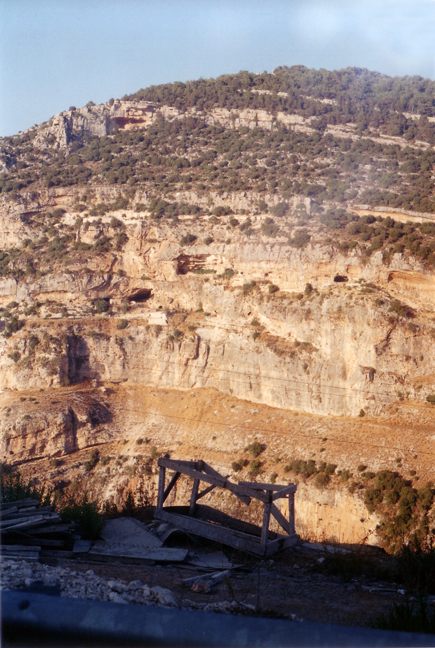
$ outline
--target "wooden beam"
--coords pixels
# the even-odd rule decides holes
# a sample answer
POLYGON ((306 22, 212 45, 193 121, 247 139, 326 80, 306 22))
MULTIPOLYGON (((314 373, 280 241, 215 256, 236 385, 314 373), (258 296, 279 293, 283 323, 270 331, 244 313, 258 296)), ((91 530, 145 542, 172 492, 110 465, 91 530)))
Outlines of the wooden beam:
POLYGON ((31 535, 40 535, 54 533, 64 533, 69 531, 73 529, 74 525, 70 523, 66 523, 64 524, 58 524, 50 526, 45 526, 31 531, 31 535))
POLYGON ((283 489, 273 494, 272 501, 275 501, 284 497, 289 494, 295 493, 297 489, 297 485, 293 484, 291 484, 284 489, 283 489))
POLYGON ((195 511, 197 494, 198 494, 199 483, 200 483, 199 479, 195 478, 193 483, 190 501, 189 512, 189 516, 193 516, 195 511))
MULTIPOLYGON (((196 469, 197 467, 197 461, 173 460, 175 464, 176 463, 180 466, 190 467, 196 469)), ((164 458, 160 458, 157 463, 158 463, 158 466, 164 465, 160 462, 167 460, 164 458)))
POLYGON ((264 547, 262 547, 256 538, 244 533, 223 528, 214 524, 186 516, 170 513, 163 509, 155 512, 155 518, 170 522, 179 528, 184 529, 189 532, 214 540, 257 555, 264 555, 264 547))
POLYGON ((159 460, 160 469, 159 470, 158 495, 157 493, 157 509, 161 509, 163 505, 164 500, 165 480, 165 476, 166 470, 165 466, 161 465, 159 460))
POLYGON ((256 490, 278 491, 284 489, 288 488, 288 485, 279 485, 266 483, 262 483, 243 481, 239 481, 238 484, 243 486, 247 486, 256 490))
POLYGON ((202 491, 197 495, 196 500, 197 501, 203 497, 216 488, 216 486, 215 485, 211 485, 202 491))
POLYGON ((162 458, 159 461, 160 468, 165 467, 169 469, 179 471, 182 473, 199 480, 229 490, 246 504, 250 504, 250 498, 256 498, 263 502, 267 500, 267 496, 260 491, 256 491, 234 484, 223 478, 205 474, 193 469, 180 466, 178 462, 162 458))
POLYGON ((176 471, 174 475, 173 475, 169 484, 165 490, 163 496, 163 500, 162 504, 166 500, 168 496, 175 484, 179 477, 181 473, 176 471))
POLYGON ((289 535, 291 535, 295 533, 295 515, 294 498, 294 494, 290 493, 288 502, 289 512, 289 535))
POLYGON ((275 504, 271 503, 271 513, 275 518, 283 529, 284 529, 289 535, 290 531, 289 523, 285 517, 279 510, 275 504))
POLYGON ((268 556, 272 555, 278 551, 290 547, 294 545, 298 542, 299 538, 298 534, 294 534, 289 536, 282 536, 278 539, 270 541, 268 543, 266 546, 265 555, 268 556))
POLYGON ((19 509, 15 506, 5 510, 0 510, 0 519, 4 519, 4 518, 17 512, 18 510, 19 509))
POLYGON ((1 528, 4 530, 15 527, 16 526, 18 528, 24 524, 27 526, 31 526, 38 523, 48 521, 46 522, 60 521, 60 516, 56 513, 49 513, 45 514, 20 517, 12 519, 8 518, 1 523, 1 528))
POLYGON ((268 493, 269 499, 264 505, 263 521, 261 535, 261 545, 265 548, 268 540, 269 522, 270 518, 271 506, 272 505, 271 501, 271 497, 272 493, 268 493))
POLYGON ((18 507, 18 508, 35 506, 36 508, 40 504, 39 500, 36 500, 31 498, 27 498, 27 499, 20 500, 12 502, 7 502, 1 503, 1 509, 4 510, 14 507, 18 507))
POLYGON ((10 509, 6 512, 7 518, 6 522, 15 519, 23 519, 33 517, 36 515, 45 515, 54 512, 54 506, 43 507, 21 508, 20 510, 13 513, 9 514, 10 509))
POLYGON ((52 522, 55 520, 60 520, 60 516, 56 515, 51 517, 45 516, 35 516, 31 518, 25 518, 25 521, 16 520, 12 521, 6 528, 6 524, 2 525, 2 531, 6 533, 7 532, 11 532, 17 529, 23 529, 35 527, 40 527, 48 522, 52 522), (12 526, 12 522, 16 523, 12 526))

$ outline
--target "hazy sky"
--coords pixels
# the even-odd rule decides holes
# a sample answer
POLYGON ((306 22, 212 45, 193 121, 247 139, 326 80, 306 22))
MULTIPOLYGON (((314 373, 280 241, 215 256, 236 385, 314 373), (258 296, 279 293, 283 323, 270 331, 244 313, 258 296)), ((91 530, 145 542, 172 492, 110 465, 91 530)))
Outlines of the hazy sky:
POLYGON ((301 64, 315 68, 338 69, 350 66, 358 66, 392 75, 419 75, 435 79, 435 0, 226 0, 0 0, 0 135, 10 135, 43 121, 72 105, 79 107, 91 100, 100 103, 153 84, 212 77, 245 69, 253 72, 272 71, 276 66, 301 64))

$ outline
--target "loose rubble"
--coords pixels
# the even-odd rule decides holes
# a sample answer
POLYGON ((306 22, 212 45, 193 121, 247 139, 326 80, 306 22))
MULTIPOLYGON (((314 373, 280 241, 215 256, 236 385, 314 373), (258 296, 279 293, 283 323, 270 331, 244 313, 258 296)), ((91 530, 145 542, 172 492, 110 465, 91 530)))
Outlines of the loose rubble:
POLYGON ((117 579, 107 579, 99 577, 91 570, 84 572, 78 572, 68 568, 58 567, 20 560, 2 559, 1 564, 1 578, 0 591, 27 589, 34 592, 47 593, 47 587, 53 588, 60 587, 59 593, 61 597, 106 601, 122 604, 131 604, 153 606, 172 607, 236 614, 248 614, 256 611, 254 606, 234 601, 229 601, 209 603, 197 603, 187 599, 181 602, 171 590, 158 586, 150 587, 139 579, 128 582, 117 579))

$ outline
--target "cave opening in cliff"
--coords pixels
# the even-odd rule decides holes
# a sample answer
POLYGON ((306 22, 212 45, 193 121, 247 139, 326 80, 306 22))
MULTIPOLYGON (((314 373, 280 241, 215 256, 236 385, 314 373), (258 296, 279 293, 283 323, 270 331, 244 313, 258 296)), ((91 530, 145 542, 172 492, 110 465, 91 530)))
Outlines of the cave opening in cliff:
POLYGON ((152 296, 152 290, 150 289, 141 289, 137 291, 136 291, 127 297, 127 300, 130 302, 142 303, 148 301, 152 296))
POLYGON ((344 275, 336 275, 334 278, 334 282, 339 283, 343 283, 348 281, 348 277, 344 275))

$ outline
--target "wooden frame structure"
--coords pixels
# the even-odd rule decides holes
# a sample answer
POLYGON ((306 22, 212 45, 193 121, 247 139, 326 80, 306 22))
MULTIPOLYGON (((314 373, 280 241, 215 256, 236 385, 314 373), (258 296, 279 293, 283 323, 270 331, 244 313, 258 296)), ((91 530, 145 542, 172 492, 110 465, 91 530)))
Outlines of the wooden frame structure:
POLYGON ((172 523, 175 526, 188 532, 261 556, 269 556, 296 543, 299 538, 295 533, 294 522, 294 494, 297 488, 295 484, 281 485, 247 482, 232 483, 202 460, 196 461, 179 461, 162 458, 158 462, 160 471, 159 478, 157 504, 155 518, 172 523), (264 505, 263 522, 261 527, 237 519, 210 507, 197 504, 197 501, 217 487, 223 488, 229 491, 248 506, 252 499, 261 501, 264 505), (193 482, 189 506, 162 507, 181 474, 193 478, 193 482), (289 521, 281 512, 276 504, 278 499, 288 498, 289 521), (286 533, 277 533, 269 530, 269 523, 271 514, 286 533), (175 472, 166 486, 166 469, 170 469, 175 472), (209 485, 199 492, 200 481, 209 485))

